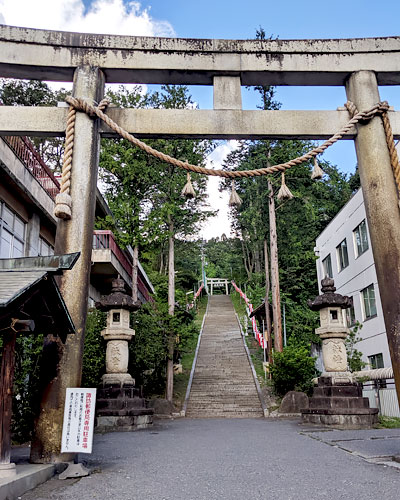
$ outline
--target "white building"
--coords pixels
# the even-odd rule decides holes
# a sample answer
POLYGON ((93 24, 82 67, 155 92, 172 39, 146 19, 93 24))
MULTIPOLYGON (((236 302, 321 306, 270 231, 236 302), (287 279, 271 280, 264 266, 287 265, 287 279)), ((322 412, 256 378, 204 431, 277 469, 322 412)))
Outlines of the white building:
POLYGON ((390 367, 391 363, 374 261, 371 246, 362 190, 360 188, 319 236, 316 241, 317 271, 319 287, 324 276, 328 275, 334 279, 337 293, 353 297, 353 308, 346 311, 348 327, 353 327, 358 321, 362 326, 358 334, 363 340, 357 344, 357 349, 363 353, 363 360, 372 368, 390 367))

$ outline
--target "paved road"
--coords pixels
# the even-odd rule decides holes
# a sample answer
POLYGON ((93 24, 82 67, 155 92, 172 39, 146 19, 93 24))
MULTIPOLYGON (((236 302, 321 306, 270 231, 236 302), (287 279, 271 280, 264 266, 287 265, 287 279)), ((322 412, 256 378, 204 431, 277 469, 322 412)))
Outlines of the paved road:
POLYGON ((400 429, 387 430, 310 432, 293 421, 272 421, 261 419, 247 419, 227 420, 223 419, 197 420, 184 419, 173 421, 163 421, 153 429, 134 433, 119 433, 96 435, 93 454, 88 460, 88 465, 94 472, 91 476, 77 480, 61 481, 55 478, 23 496, 22 500, 163 500, 243 500, 247 499, 290 500, 344 499, 348 500, 399 499, 400 469, 370 463, 356 454, 369 458, 400 453, 400 429))

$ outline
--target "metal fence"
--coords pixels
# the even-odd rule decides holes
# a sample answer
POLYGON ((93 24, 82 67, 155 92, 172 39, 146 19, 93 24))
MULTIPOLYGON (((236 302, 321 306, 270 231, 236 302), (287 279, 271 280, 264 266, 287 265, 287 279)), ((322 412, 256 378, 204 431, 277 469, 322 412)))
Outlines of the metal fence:
POLYGON ((395 387, 394 382, 391 378, 390 380, 376 380, 364 383, 363 386, 363 396, 369 398, 370 406, 372 408, 378 408, 380 415, 390 417, 396 417, 400 418, 400 410, 395 387))

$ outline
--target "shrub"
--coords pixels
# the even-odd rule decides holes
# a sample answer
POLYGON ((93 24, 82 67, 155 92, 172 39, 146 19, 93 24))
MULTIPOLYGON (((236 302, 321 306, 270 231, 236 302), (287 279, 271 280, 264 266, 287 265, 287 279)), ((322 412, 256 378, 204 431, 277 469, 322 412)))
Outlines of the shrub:
POLYGON ((43 347, 43 335, 30 334, 17 336, 15 359, 15 368, 13 396, 12 435, 13 442, 19 443, 23 443, 30 440, 33 427, 34 418, 38 408, 38 404, 40 400, 40 389, 39 385, 41 360, 43 347))
POLYGON ((106 313, 93 309, 88 312, 86 327, 84 349, 82 375, 82 387, 96 387, 100 385, 102 376, 106 370, 105 365, 106 347, 106 343, 101 335, 101 330, 106 326, 106 313))
POLYGON ((283 396, 288 392, 292 390, 302 391, 311 394, 312 390, 312 379, 319 375, 315 367, 315 358, 311 357, 309 353, 309 348, 305 346, 299 346, 289 345, 283 349, 283 353, 275 352, 273 359, 274 362, 270 369, 274 388, 276 395, 283 396))

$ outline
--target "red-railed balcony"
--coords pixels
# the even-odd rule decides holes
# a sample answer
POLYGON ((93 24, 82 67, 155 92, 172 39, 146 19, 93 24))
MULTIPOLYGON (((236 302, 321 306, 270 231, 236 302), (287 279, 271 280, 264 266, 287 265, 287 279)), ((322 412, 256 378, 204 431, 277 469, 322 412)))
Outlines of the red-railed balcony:
POLYGON ((56 196, 60 191, 60 185, 53 173, 43 160, 32 143, 27 137, 19 136, 2 136, 2 138, 14 153, 38 182, 39 182, 48 195, 54 200, 56 196))
MULTIPOLYGON (((104 293, 109 293, 110 284, 113 277, 118 274, 123 278, 125 282, 131 284, 132 270, 132 257, 128 251, 123 251, 117 244, 115 240, 114 235, 111 230, 95 230, 93 234, 93 241, 91 279, 93 285, 104 293)), ((152 301, 151 293, 152 291, 147 284, 147 280, 139 267, 137 280, 138 290, 138 298, 142 303, 152 301)))

